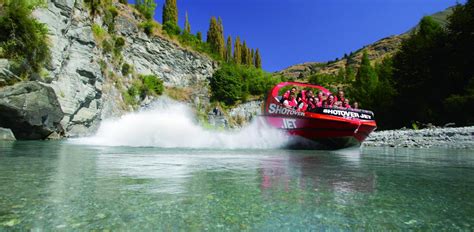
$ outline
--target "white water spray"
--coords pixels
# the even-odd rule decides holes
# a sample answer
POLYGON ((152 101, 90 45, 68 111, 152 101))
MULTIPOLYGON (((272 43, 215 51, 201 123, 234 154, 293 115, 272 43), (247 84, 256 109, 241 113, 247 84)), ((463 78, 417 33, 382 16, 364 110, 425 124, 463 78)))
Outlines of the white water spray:
POLYGON ((101 125, 95 136, 72 140, 81 144, 108 146, 160 147, 169 148, 225 148, 229 149, 248 148, 266 149, 271 148, 277 148, 285 146, 287 141, 286 136, 277 130, 263 126, 255 121, 248 126, 239 130, 223 131, 213 131, 204 129, 196 122, 195 117, 189 107, 181 103, 162 97, 150 107, 135 113, 131 113, 123 116, 121 118, 105 120, 101 125))

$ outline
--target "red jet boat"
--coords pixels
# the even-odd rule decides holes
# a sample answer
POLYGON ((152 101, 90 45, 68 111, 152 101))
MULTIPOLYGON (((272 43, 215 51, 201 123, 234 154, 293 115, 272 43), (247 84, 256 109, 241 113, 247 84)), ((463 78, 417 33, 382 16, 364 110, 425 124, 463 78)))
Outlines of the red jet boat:
POLYGON ((286 107, 280 102, 285 89, 296 87, 300 89, 311 90, 315 93, 322 91, 327 97, 332 93, 323 87, 316 85, 294 82, 282 82, 275 86, 268 95, 264 107, 262 115, 263 120, 269 126, 283 130, 290 136, 290 147, 297 148, 330 149, 339 149, 354 146, 358 146, 368 137, 370 133, 376 129, 376 124, 373 112, 365 110, 340 108, 335 107, 331 108, 318 107, 309 111, 304 111, 286 107))

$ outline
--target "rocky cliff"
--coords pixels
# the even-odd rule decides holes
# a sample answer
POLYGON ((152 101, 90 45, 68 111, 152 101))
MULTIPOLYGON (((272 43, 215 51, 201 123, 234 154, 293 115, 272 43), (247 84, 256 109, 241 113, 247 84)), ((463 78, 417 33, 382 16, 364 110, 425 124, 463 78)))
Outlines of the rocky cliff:
MULTIPOLYGON (((141 21, 140 17, 131 7, 115 2, 111 3, 118 9, 119 13, 114 21, 116 33, 125 39, 125 44, 120 53, 123 58, 118 61, 101 47, 93 33, 93 25, 105 26, 101 14, 91 18, 89 10, 82 0, 47 0, 47 7, 35 9, 34 15, 39 21, 46 24, 49 30, 49 36, 51 47, 52 59, 47 68, 48 85, 53 88, 65 117, 60 122, 66 136, 81 136, 93 133, 97 128, 101 120, 108 117, 118 116, 131 109, 124 101, 123 94, 132 81, 132 75, 122 75, 121 68, 124 63, 130 64, 135 74, 153 74, 164 81, 165 86, 189 87, 205 81, 214 71, 217 67, 216 63, 207 57, 188 50, 167 39, 157 36, 150 37, 143 33, 138 26, 141 21)), ((208 101, 206 85, 203 83, 204 88, 199 88, 201 99, 195 99, 198 102, 208 101)))

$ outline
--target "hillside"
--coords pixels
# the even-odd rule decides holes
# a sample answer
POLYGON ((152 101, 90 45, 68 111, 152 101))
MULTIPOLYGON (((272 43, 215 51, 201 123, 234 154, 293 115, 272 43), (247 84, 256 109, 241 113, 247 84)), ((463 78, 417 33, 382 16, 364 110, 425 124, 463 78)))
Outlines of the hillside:
MULTIPOLYGON (((357 69, 360 63, 364 51, 367 52, 372 63, 375 63, 380 61, 387 56, 392 56, 398 49, 403 39, 407 38, 409 34, 416 26, 415 27, 402 34, 387 37, 366 46, 348 55, 334 61, 322 62, 308 62, 291 66, 275 73, 276 74, 298 79, 305 78, 311 74, 319 73, 326 74, 336 74, 342 68, 352 67, 357 69)), ((444 26, 447 24, 447 18, 452 11, 452 7, 445 10, 431 15, 434 20, 444 26)))

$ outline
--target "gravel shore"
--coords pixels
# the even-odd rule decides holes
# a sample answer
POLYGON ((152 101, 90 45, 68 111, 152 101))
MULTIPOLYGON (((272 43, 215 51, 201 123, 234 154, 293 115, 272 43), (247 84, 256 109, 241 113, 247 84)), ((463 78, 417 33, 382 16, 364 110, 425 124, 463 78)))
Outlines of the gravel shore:
POLYGON ((471 149, 474 149, 474 126, 470 127, 448 128, 438 128, 414 130, 404 129, 397 130, 377 131, 372 133, 361 146, 368 147, 379 147, 383 146, 396 147, 429 148, 431 147, 446 148, 471 149))

